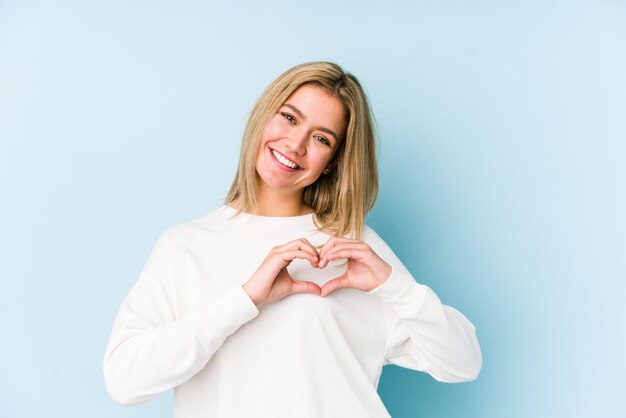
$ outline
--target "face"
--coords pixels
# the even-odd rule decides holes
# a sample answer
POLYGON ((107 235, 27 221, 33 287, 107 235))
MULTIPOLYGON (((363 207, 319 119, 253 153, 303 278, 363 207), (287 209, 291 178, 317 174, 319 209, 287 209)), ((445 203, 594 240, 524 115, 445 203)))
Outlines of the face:
POLYGON ((344 109, 339 99, 317 86, 303 85, 293 92, 265 127, 256 159, 256 169, 265 186, 286 193, 301 192, 303 188, 313 183, 320 177, 337 150, 345 128, 344 109))

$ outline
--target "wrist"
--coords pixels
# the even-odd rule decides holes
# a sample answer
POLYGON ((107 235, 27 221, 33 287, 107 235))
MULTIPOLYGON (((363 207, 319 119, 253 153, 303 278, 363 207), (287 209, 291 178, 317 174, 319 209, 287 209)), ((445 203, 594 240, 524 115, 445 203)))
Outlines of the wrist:
POLYGON ((384 277, 384 279, 380 280, 374 279, 375 283, 375 285, 367 292, 370 293, 379 289, 388 282, 391 278, 394 272, 394 270, 393 266, 387 263, 384 269, 384 270, 380 275, 380 277, 384 277))
POLYGON ((257 299, 254 295, 254 294, 249 287, 248 283, 246 283, 242 285, 242 287, 247 294, 248 296, 257 307, 258 308, 260 304, 260 300, 257 299))

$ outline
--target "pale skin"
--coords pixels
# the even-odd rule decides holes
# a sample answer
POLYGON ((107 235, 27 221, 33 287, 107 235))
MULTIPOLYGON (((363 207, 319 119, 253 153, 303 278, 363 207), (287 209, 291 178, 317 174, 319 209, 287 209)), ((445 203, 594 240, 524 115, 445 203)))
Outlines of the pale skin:
MULTIPOLYGON (((302 194, 305 187, 316 181, 325 170, 333 167, 332 159, 342 137, 345 127, 343 106, 339 99, 317 86, 304 85, 297 89, 287 100, 265 128, 257 156, 256 167, 262 181, 257 216, 299 216, 313 211, 302 203, 302 194), (271 149, 276 151, 298 166, 298 170, 287 170, 272 156, 271 149)), ((275 302, 294 293, 309 293, 324 297, 341 288, 351 288, 368 292, 384 283, 391 275, 392 267, 378 256, 366 242, 340 237, 331 237, 319 251, 304 237, 273 247, 261 264, 243 287, 257 307, 275 302), (309 260, 312 268, 325 268, 331 260, 347 258, 347 269, 344 274, 325 283, 321 287, 312 282, 293 279, 287 271, 287 266, 296 258, 309 260)), ((237 200, 230 205, 237 208, 237 200)))

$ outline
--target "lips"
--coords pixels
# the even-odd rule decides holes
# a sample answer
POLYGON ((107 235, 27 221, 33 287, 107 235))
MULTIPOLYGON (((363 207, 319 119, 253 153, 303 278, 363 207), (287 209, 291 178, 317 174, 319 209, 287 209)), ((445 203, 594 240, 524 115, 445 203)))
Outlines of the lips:
POLYGON ((290 171, 293 171, 302 170, 302 166, 301 168, 297 163, 288 158, 278 151, 269 147, 268 147, 270 151, 271 156, 281 167, 290 171), (286 166, 279 161, 274 154, 274 152, 282 156, 282 157, 296 165, 296 166, 297 167, 293 168, 286 166))

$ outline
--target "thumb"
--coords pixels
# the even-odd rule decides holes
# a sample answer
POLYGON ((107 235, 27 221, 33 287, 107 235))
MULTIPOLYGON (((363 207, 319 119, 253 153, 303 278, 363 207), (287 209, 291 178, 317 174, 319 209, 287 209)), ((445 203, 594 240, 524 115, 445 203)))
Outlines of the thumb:
POLYGON ((343 288, 350 287, 350 283, 345 274, 342 275, 331 280, 327 282, 322 286, 320 296, 326 296, 336 290, 343 288))
POLYGON ((320 295, 320 287, 316 284, 312 282, 292 279, 292 287, 291 294, 298 293, 311 293, 316 295, 320 295))

